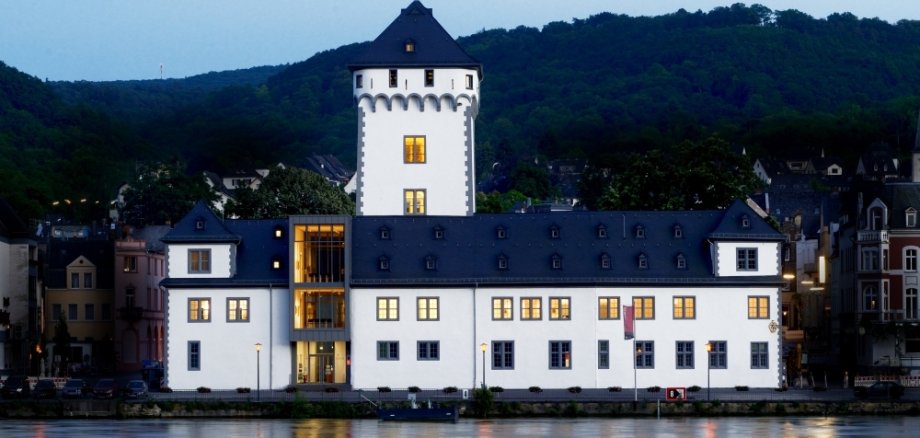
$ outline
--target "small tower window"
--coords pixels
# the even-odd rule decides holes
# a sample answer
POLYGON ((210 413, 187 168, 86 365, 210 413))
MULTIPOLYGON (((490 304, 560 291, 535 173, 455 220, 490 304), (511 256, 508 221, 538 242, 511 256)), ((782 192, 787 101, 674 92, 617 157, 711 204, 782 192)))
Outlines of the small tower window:
POLYGON ((439 240, 443 240, 445 237, 445 232, 444 228, 440 226, 436 226, 433 230, 433 235, 434 239, 439 240))
POLYGON ((383 271, 389 271, 390 269, 390 259, 386 256, 381 256, 378 260, 378 270, 383 271))
POLYGON ((507 256, 503 255, 499 255, 497 259, 497 268, 500 270, 508 270, 509 268, 509 261, 507 256))
POLYGON ((466 89, 471 90, 473 89, 474 82, 473 81, 473 75, 469 74, 465 76, 466 88, 466 89))
POLYGON ((499 239, 506 239, 507 237, 507 231, 504 227, 500 226, 496 228, 496 238, 499 239))
POLYGON ((205 228, 205 221, 203 218, 199 217, 195 219, 195 230, 204 230, 205 228))
POLYGON ((611 269, 611 260, 609 254, 605 253, 602 253, 600 257, 600 263, 601 269, 607 270, 611 269))
POLYGON ((406 40, 404 46, 405 53, 414 53, 416 49, 416 45, 414 41, 412 40, 406 40))
POLYGON ((279 226, 274 227, 273 232, 273 236, 275 239, 279 239, 283 237, 284 233, 282 232, 284 231, 283 227, 279 225, 279 226))
POLYGON ((645 228, 641 225, 637 225, 635 228, 635 238, 640 239, 644 239, 645 237, 645 228))
POLYGON ((355 77, 355 87, 358 88, 363 88, 363 75, 361 74, 357 74, 355 77))
POLYGON ((686 260, 685 256, 681 253, 677 255, 676 260, 676 265, 677 269, 686 269, 686 260))
POLYGON ((560 229, 557 225, 554 225, 550 227, 550 238, 553 239, 559 239, 561 234, 560 229))
POLYGON ((683 238, 683 234, 682 227, 679 225, 674 225, 673 232, 673 237, 676 239, 681 239, 683 238))
POLYGON ((425 85, 426 87, 430 87, 434 86, 434 70, 430 69, 426 69, 425 72, 425 85))
POLYGON ((746 215, 742 215, 741 220, 741 227, 744 229, 749 229, 751 226, 750 218, 746 215))
POLYGON ((390 88, 394 88, 398 87, 398 74, 396 69, 390 69, 389 72, 389 86, 390 88))
POLYGON ((598 240, 599 239, 605 239, 608 237, 607 228, 604 224, 599 224, 596 230, 598 240))
POLYGON ((385 226, 381 226, 378 231, 380 240, 390 240, 390 229, 385 226))
POLYGON ((639 255, 638 260, 638 268, 641 269, 648 269, 648 259, 647 257, 644 253, 639 255))
POLYGON ((551 263, 552 269, 557 270, 563 269, 562 268, 562 257, 558 254, 554 254, 551 258, 551 263))

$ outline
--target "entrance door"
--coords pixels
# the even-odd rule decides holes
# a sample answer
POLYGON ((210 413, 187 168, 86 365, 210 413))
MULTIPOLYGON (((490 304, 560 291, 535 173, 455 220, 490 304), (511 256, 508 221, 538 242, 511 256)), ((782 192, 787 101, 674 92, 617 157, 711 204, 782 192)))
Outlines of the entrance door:
POLYGON ((318 342, 316 351, 309 355, 310 370, 309 374, 311 383, 335 383, 335 365, 334 342, 318 342))

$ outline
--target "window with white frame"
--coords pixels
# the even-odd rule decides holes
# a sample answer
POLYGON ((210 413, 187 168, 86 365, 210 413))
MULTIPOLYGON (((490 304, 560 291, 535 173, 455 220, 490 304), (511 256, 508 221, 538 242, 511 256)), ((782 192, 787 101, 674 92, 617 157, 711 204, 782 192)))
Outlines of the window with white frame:
POLYGON ((905 249, 904 254, 904 267, 903 267, 905 271, 917 271, 918 248, 912 247, 905 249))
POLYGON ((873 284, 867 284, 863 286, 863 311, 874 311, 878 310, 878 302, 879 298, 877 285, 873 284))
POLYGON ((571 341, 549 341, 549 369, 571 369, 572 365, 571 348, 571 341))
POLYGON ((864 271, 878 271, 880 266, 879 259, 879 249, 876 247, 870 247, 866 248, 862 248, 861 255, 861 269, 864 271))
POLYGON ((914 228, 917 224, 917 210, 913 208, 908 208, 905 212, 905 226, 909 228, 914 228))
POLYGON ((918 318, 918 303, 918 288, 907 288, 905 292, 905 301, 904 305, 905 313, 905 318, 909 320, 914 320, 918 318))

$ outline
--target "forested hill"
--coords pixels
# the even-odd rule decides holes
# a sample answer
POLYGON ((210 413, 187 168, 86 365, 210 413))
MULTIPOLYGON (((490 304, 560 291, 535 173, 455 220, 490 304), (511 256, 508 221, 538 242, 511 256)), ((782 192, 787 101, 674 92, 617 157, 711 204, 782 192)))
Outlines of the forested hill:
MULTIPOLYGON (((618 168, 626 152, 663 148, 685 139, 698 139, 714 133, 758 156, 822 151, 853 162, 860 151, 873 143, 884 142, 904 153, 913 143, 920 100, 920 21, 904 21, 894 24, 874 19, 859 19, 847 13, 816 19, 796 11, 773 11, 757 5, 747 7, 739 4, 706 12, 679 12, 657 17, 632 17, 610 14, 545 25, 542 29, 523 27, 485 31, 459 39, 460 44, 484 65, 481 111, 477 120, 477 157, 479 173, 501 160, 505 172, 513 172, 516 164, 538 158, 588 157, 599 166, 618 168)), ((348 62, 367 46, 362 42, 323 52, 278 72, 260 84, 241 82, 192 97, 172 95, 176 87, 147 87, 138 92, 136 83, 125 83, 116 100, 93 98, 93 84, 55 84, 59 94, 66 90, 67 106, 84 101, 124 122, 146 147, 140 159, 184 159, 192 170, 210 169, 219 171, 283 161, 296 164, 311 152, 334 153, 348 166, 355 162, 355 119, 348 62)), ((52 147, 12 143, 13 147, 52 147)), ((98 86, 118 87, 118 82, 98 86)))

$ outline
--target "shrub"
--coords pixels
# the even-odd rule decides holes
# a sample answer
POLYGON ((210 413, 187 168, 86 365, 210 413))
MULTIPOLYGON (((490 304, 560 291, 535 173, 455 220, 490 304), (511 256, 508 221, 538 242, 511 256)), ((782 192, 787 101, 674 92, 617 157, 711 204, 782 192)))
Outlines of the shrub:
POLYGON ((571 393, 578 393, 582 392, 582 388, 579 386, 571 386, 573 387, 569 387, 568 390, 571 393))
POLYGON ((448 394, 452 393, 456 393, 458 390, 458 388, 454 386, 450 386, 443 388, 443 392, 448 394))
POLYGON ((660 386, 651 386, 647 388, 647 392, 660 392, 661 388, 660 386))
POLYGON ((237 389, 236 387, 236 392, 241 394, 250 393, 251 391, 251 389, 247 387, 238 387, 237 389))
POLYGON ((621 392, 622 390, 623 389, 619 386, 610 386, 612 387, 608 387, 608 391, 611 392, 621 392))
POLYGON ((745 385, 738 385, 736 386, 735 387, 736 391, 748 391, 749 389, 749 387, 745 385))
POLYGON ((538 386, 531 386, 530 388, 529 386, 529 391, 533 393, 539 393, 543 392, 542 388, 541 388, 538 386))
POLYGON ((391 388, 387 386, 381 386, 377 388, 378 392, 391 392, 391 388))
POLYGON ((494 393, 500 393, 504 391, 503 387, 497 386, 492 386, 488 388, 490 389, 489 390, 494 393))
POLYGON ((493 392, 480 388, 474 390, 473 397, 473 406, 475 415, 481 418, 487 417, 493 406, 493 392))
POLYGON ((411 393, 417 393, 421 391, 421 389, 417 386, 410 386, 406 389, 411 393))
POLYGON ((687 388, 688 392, 699 392, 701 389, 701 387, 697 385, 694 385, 687 388))
POLYGON ((210 393, 211 391, 211 389, 207 387, 201 386, 196 389, 198 393, 210 393))

